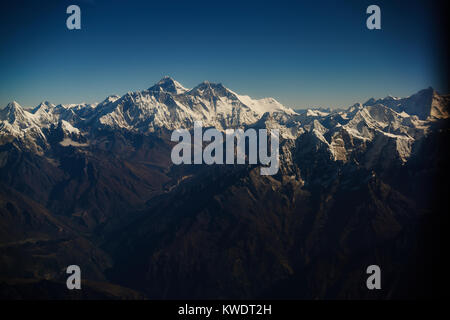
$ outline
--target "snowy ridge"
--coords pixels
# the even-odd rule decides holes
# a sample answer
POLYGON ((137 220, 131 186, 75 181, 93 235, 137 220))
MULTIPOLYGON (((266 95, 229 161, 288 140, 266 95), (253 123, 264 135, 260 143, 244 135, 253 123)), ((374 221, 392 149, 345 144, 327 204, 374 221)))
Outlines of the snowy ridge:
MULTIPOLYGON (((202 121, 205 127, 215 127, 220 130, 239 127, 274 128, 279 130, 282 139, 294 141, 308 137, 327 149, 333 161, 350 161, 355 154, 364 150, 370 164, 387 149, 398 161, 406 162, 411 154, 414 142, 426 135, 433 123, 449 117, 449 95, 441 95, 431 88, 426 89, 406 98, 399 98, 391 96, 381 99, 370 99, 363 104, 357 103, 345 110, 334 111, 329 109, 309 109, 300 115, 271 98, 253 99, 246 95, 237 94, 220 84, 205 81, 191 89, 185 88, 178 82, 169 77, 165 77, 147 90, 127 93, 121 97, 114 95, 97 104, 79 104, 55 105, 46 101, 41 103, 30 111, 25 110, 16 102, 12 102, 0 111, 0 144, 16 141, 21 147, 43 153, 48 146, 47 135, 53 130, 62 130, 64 137, 63 145, 82 147, 89 145, 85 137, 97 129, 126 130, 144 134, 158 133, 162 130, 172 130, 180 128, 192 128, 195 121, 202 121)), ((288 143, 291 147, 296 144, 288 143)))
POLYGON ((192 89, 188 90, 172 79, 167 77, 158 82, 155 86, 143 91, 130 93, 111 103, 97 108, 98 114, 95 121, 97 125, 115 128, 122 128, 144 132, 153 132, 160 128, 172 130, 179 128, 193 127, 194 121, 202 121, 205 126, 212 126, 221 129, 252 124, 256 122, 267 112, 271 113, 280 112, 293 115, 294 111, 282 105, 274 99, 270 98, 255 100, 247 96, 240 96, 220 84, 204 82, 192 89))

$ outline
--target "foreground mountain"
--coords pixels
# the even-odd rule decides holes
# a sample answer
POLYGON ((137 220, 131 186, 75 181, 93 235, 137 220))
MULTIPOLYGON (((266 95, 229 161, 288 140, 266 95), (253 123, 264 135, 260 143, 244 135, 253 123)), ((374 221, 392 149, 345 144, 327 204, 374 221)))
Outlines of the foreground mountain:
POLYGON ((204 82, 192 89, 188 89, 167 76, 147 90, 110 97, 97 104, 54 105, 45 101, 29 112, 14 101, 0 111, 0 295, 29 298, 29 292, 39 292, 51 298, 71 298, 61 291, 67 264, 79 264, 90 289, 85 298, 274 298, 381 298, 431 296, 432 290, 420 279, 430 272, 430 261, 441 213, 446 211, 448 188, 447 154, 449 97, 429 88, 407 98, 372 99, 344 110, 308 110, 299 114, 270 98, 254 99, 234 92, 219 84, 204 82), (280 130, 280 170, 276 176, 261 176, 255 165, 174 166, 170 158, 172 129, 193 127, 194 120, 221 130, 229 128, 276 128, 280 130), (383 291, 367 291, 365 268, 372 264, 380 265, 383 272, 383 291))

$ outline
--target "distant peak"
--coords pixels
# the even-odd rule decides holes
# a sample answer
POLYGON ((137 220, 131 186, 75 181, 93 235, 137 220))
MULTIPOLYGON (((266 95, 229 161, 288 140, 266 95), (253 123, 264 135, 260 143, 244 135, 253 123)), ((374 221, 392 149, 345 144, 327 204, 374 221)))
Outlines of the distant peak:
POLYGON ((213 83, 209 81, 205 80, 194 88, 195 89, 203 89, 207 88, 220 89, 227 89, 221 84, 223 83, 213 83))
POLYGON ((429 99, 433 97, 433 96, 437 94, 437 93, 430 85, 430 87, 423 89, 414 94, 407 98, 412 99, 429 99))
POLYGON ((102 104, 103 103, 113 102, 119 99, 120 97, 119 95, 113 94, 108 96, 103 100, 102 104))
POLYGON ((421 91, 433 94, 436 92, 433 87, 429 86, 429 87, 421 91))
POLYGON ((363 102, 363 106, 372 105, 377 101, 376 99, 372 97, 373 98, 368 99, 364 104, 363 102))
POLYGON ((178 82, 169 76, 165 76, 153 86, 149 88, 149 91, 161 91, 175 94, 179 94, 183 93, 187 91, 187 89, 185 88, 178 82))
POLYGON ((54 105, 48 101, 43 101, 36 107, 38 108, 45 107, 43 108, 47 107, 51 107, 54 105))
POLYGON ((176 82, 175 81, 174 79, 169 76, 164 76, 162 79, 157 82, 157 84, 172 83, 176 82))
POLYGON ((208 81, 204 81, 198 85, 191 90, 190 92, 191 94, 210 95, 223 96, 227 96, 235 98, 237 98, 235 94, 231 91, 229 90, 220 83, 212 83, 208 81))
POLYGON ((17 110, 22 110, 22 107, 15 101, 11 101, 13 102, 8 103, 6 107, 4 108, 12 111, 17 110))
POLYGON ((35 113, 41 110, 42 111, 47 111, 51 108, 55 106, 48 101, 43 101, 33 109, 30 111, 33 113, 35 113))
POLYGON ((401 98, 392 95, 390 94, 383 99, 388 100, 398 100, 401 98))

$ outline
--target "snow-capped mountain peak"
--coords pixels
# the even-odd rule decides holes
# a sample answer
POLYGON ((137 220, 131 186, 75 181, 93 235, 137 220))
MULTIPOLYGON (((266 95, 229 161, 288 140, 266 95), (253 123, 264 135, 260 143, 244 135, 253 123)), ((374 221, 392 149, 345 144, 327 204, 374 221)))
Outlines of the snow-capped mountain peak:
POLYGON ((23 112, 23 108, 20 105, 20 104, 15 101, 11 101, 13 102, 8 103, 4 109, 4 111, 7 111, 8 113, 23 112))
POLYGON ((0 112, 0 120, 7 121, 8 123, 17 125, 21 127, 26 127, 32 120, 31 114, 30 114, 24 109, 15 101, 11 101, 13 102, 8 103, 6 107, 0 112))
POLYGON ((188 92, 188 94, 206 97, 217 96, 221 97, 226 96, 231 97, 229 98, 234 99, 236 98, 232 92, 226 88, 220 83, 212 83, 208 81, 204 81, 198 85, 188 92))
POLYGON ((153 86, 148 89, 150 91, 161 91, 169 93, 176 94, 174 95, 182 94, 188 91, 188 89, 187 89, 181 85, 181 84, 170 77, 166 76, 163 78, 153 86))
POLYGON ((38 112, 44 111, 48 111, 54 107, 56 106, 47 101, 43 101, 37 106, 33 109, 32 109, 31 113, 36 114, 38 112))

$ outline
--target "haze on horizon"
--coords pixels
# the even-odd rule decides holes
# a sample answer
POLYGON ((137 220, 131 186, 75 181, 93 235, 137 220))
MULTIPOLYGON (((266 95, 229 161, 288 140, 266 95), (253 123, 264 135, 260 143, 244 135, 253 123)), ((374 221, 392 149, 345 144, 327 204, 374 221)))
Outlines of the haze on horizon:
POLYGON ((204 81, 219 82, 235 92, 256 98, 273 97, 286 106, 296 109, 314 106, 338 108, 365 101, 372 97, 380 98, 389 95, 405 97, 430 86, 443 94, 447 90, 442 72, 446 70, 442 37, 435 7, 425 1, 376 1, 381 8, 382 30, 369 31, 365 26, 367 6, 373 1, 342 1, 320 0, 310 3, 299 3, 280 1, 276 3, 230 1, 225 4, 207 1, 173 2, 130 1, 126 2, 98 0, 77 2, 81 9, 82 30, 67 30, 65 23, 67 6, 74 3, 67 1, 48 1, 43 4, 32 1, 19 1, 1 5, 0 18, 2 22, 0 50, 0 108, 15 99, 24 107, 33 107, 46 99, 55 104, 100 102, 110 95, 147 89, 167 74, 189 89, 204 81))

